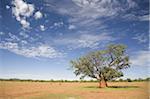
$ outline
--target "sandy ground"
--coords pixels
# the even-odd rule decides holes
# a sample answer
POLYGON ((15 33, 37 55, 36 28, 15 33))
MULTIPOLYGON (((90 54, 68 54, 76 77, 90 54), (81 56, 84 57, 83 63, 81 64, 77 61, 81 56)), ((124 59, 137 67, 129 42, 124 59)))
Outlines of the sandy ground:
POLYGON ((1 81, 0 84, 0 99, 149 99, 148 90, 148 82, 112 82, 108 83, 109 86, 113 86, 116 88, 97 88, 98 84, 99 83, 81 83, 77 82, 71 83, 64 83, 40 82, 17 82, 1 81), (126 88, 121 88, 124 87, 126 88))

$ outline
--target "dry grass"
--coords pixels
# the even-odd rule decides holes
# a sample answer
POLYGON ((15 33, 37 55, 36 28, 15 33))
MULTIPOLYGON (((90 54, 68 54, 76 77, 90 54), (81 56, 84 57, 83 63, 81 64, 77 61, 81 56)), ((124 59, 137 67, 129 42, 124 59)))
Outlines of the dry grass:
POLYGON ((0 99, 148 99, 148 82, 118 82, 108 83, 109 86, 113 86, 109 88, 97 88, 98 84, 99 83, 81 83, 77 82, 71 83, 64 83, 40 82, 17 82, 1 81, 0 84, 0 99))

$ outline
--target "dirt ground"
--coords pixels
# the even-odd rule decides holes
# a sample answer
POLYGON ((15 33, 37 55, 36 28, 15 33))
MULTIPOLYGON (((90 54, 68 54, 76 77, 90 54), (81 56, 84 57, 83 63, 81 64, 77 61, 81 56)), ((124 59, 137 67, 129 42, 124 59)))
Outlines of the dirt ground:
POLYGON ((18 82, 12 81, 14 82, 6 81, 1 81, 0 84, 0 99, 149 99, 148 88, 149 86, 148 82, 110 82, 107 84, 111 87, 107 88, 98 88, 98 83, 87 83, 75 82, 71 83, 47 82, 18 82))

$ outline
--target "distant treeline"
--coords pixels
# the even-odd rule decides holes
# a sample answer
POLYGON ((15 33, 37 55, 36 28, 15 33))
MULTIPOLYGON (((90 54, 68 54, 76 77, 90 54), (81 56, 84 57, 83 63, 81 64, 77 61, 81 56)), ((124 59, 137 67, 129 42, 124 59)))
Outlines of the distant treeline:
MULTIPOLYGON (((0 81, 14 81, 27 82, 99 82, 96 80, 52 80, 54 79, 48 80, 39 80, 25 79, 21 79, 13 78, 11 79, 0 79, 0 81)), ((146 81, 150 81, 150 77, 143 79, 142 78, 134 79, 126 78, 128 79, 121 79, 109 81, 110 82, 139 82, 146 81)))
POLYGON ((125 79, 112 80, 112 82, 139 82, 146 81, 150 81, 150 77, 146 78, 142 79, 144 78, 132 79, 129 78, 125 79))

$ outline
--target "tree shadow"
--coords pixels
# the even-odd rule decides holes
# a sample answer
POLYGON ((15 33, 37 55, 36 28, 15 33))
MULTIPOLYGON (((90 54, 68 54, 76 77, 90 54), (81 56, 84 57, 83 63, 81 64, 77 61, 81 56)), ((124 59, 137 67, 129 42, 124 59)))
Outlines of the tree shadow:
MULTIPOLYGON (((123 89, 134 88, 139 88, 139 86, 109 86, 105 88, 117 89, 118 89, 125 88, 123 89)), ((105 89, 103 88, 101 88, 97 86, 86 86, 83 88, 92 89, 105 89)))
POLYGON ((108 86, 108 88, 139 88, 139 86, 108 86))

